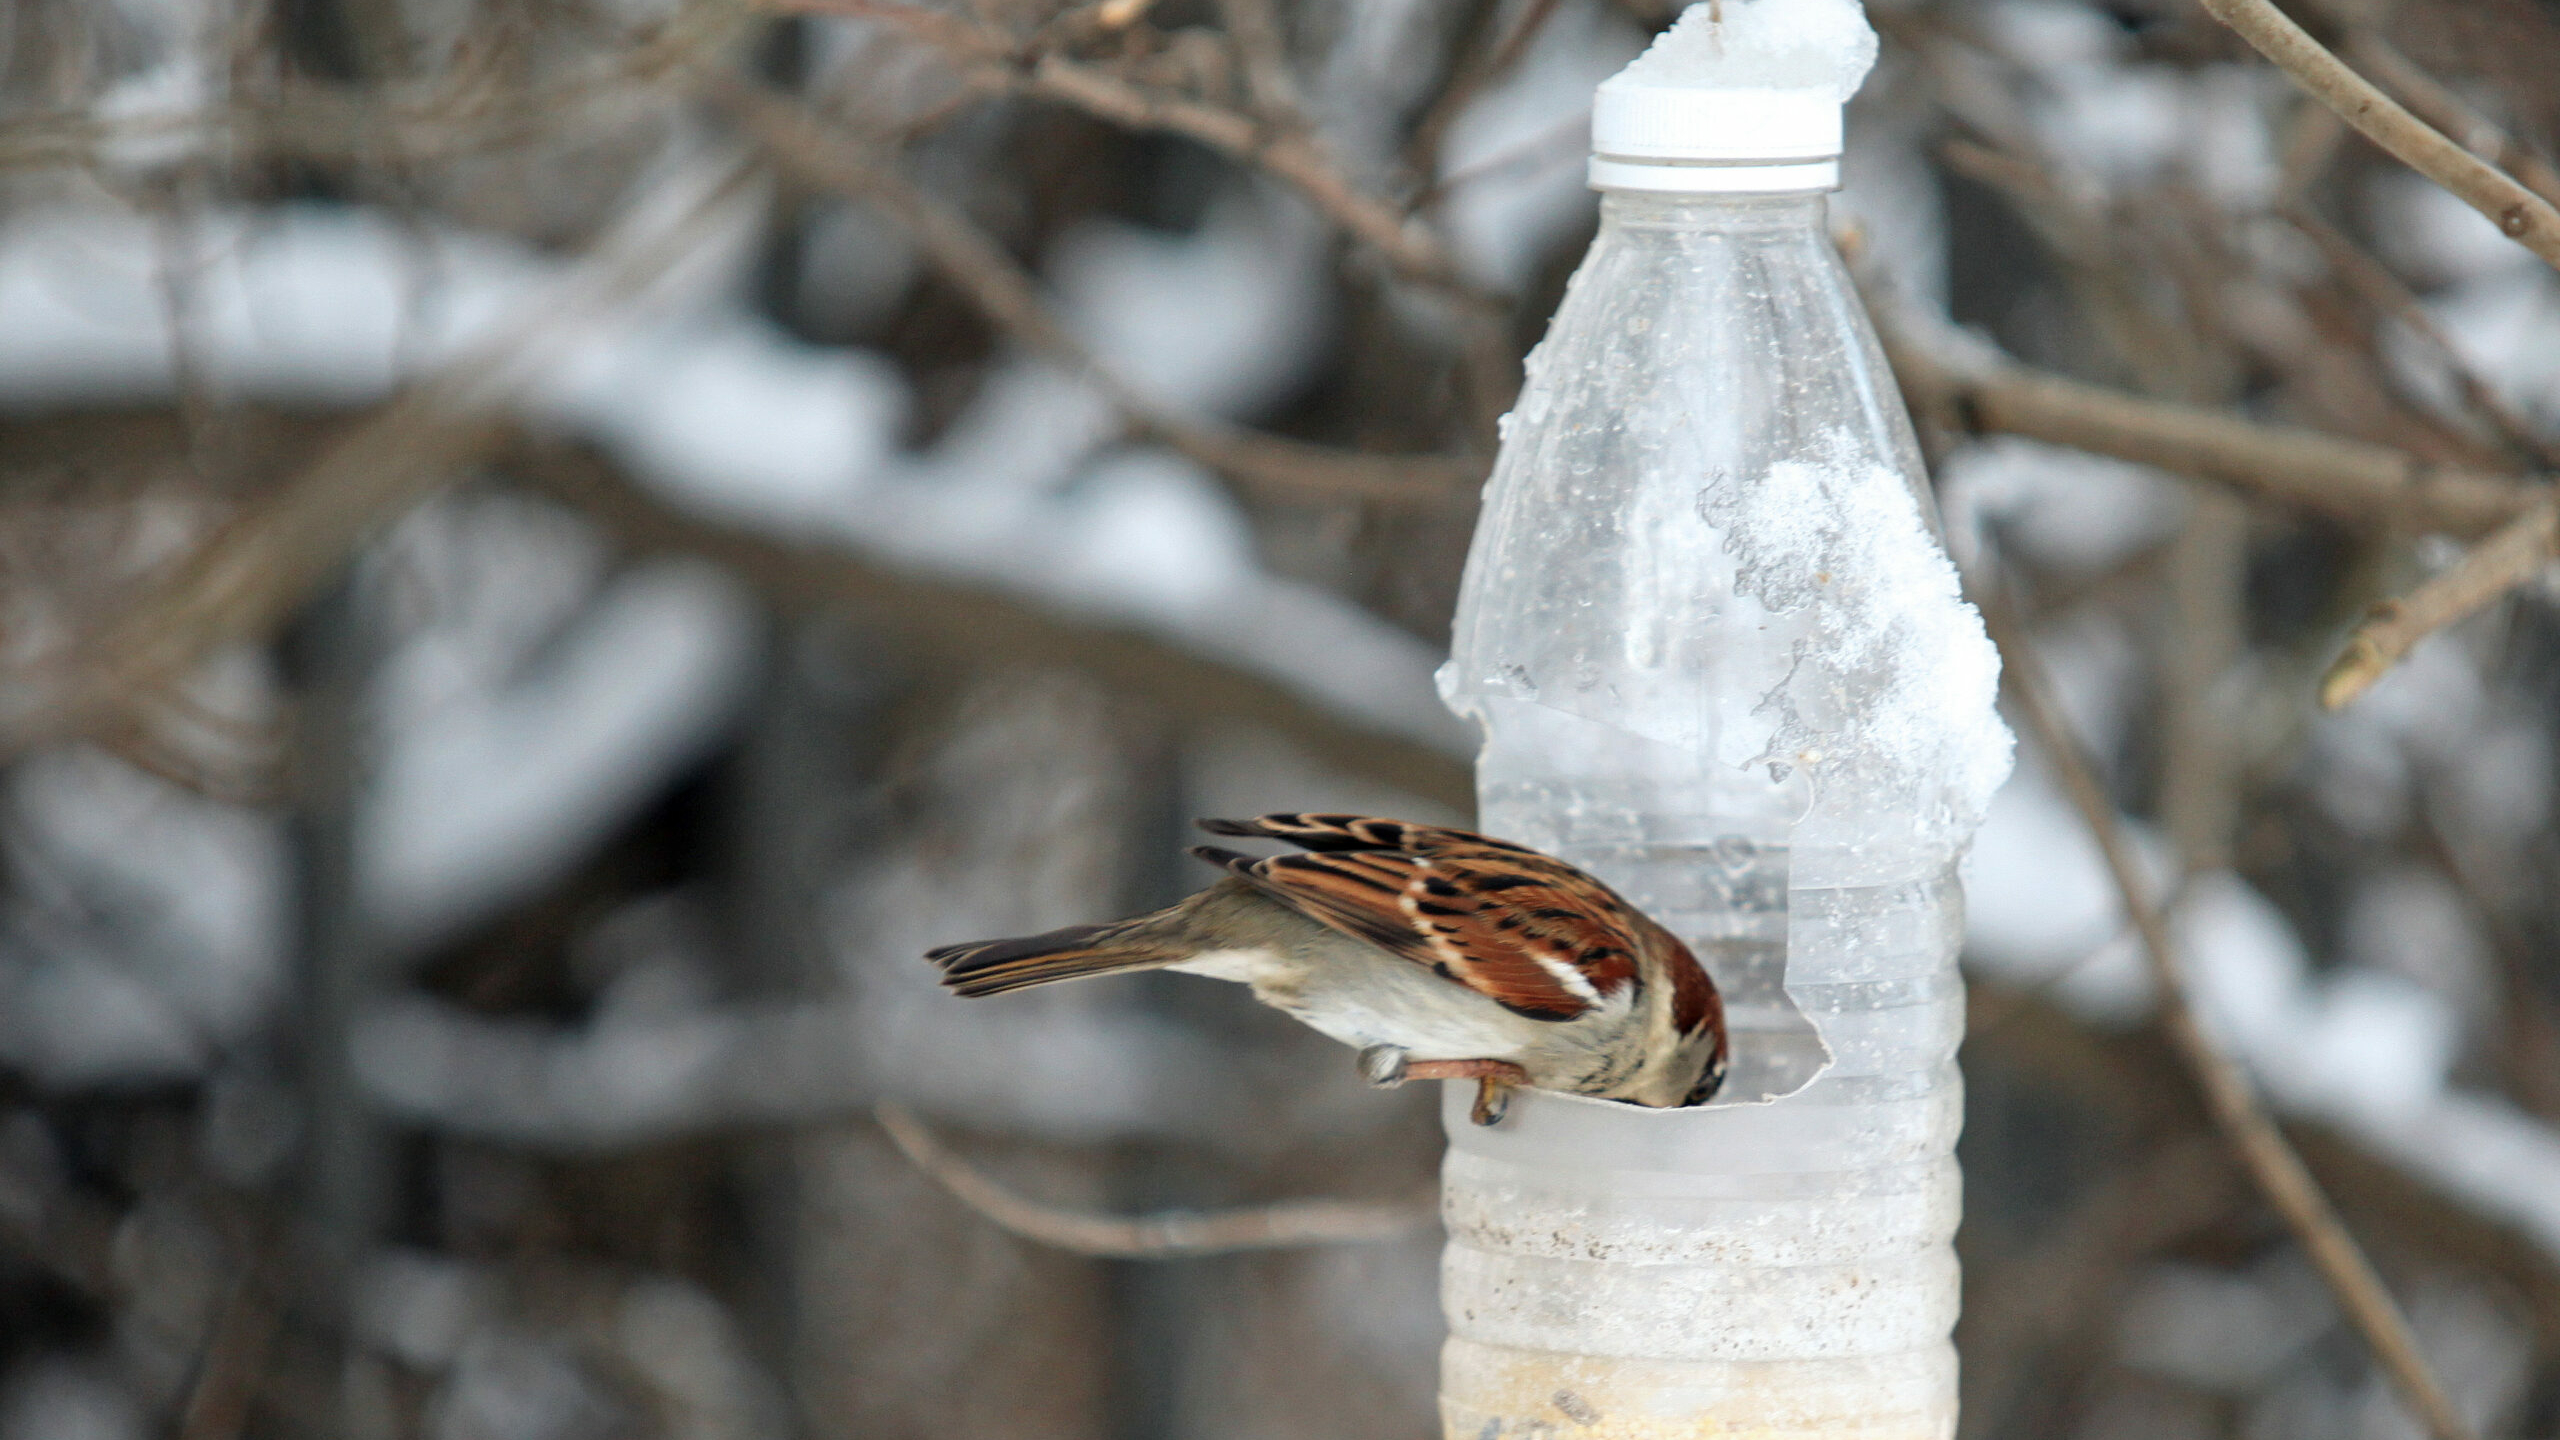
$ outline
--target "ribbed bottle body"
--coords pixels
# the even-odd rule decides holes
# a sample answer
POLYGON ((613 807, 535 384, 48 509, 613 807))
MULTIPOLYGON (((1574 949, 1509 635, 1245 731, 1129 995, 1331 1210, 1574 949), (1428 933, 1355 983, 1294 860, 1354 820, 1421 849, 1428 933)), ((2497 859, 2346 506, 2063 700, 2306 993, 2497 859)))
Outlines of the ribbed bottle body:
POLYGON ((1470 558, 1442 692, 1485 732, 1477 771, 1481 828, 1582 864, 1691 944, 1727 998, 1734 1064, 1714 1106, 1668 1112, 1527 1091, 1497 1127, 1471 1125, 1463 1095, 1449 1099, 1442 1407, 1451 1440, 1528 1436, 1825 1436, 1941 1440, 1953 1432, 1958 1174, 1961 904, 1953 869, 2008 761, 1995 709, 1996 659, 1937 542, 1906 416, 1823 225, 1820 197, 1609 196, 1600 233, 1537 355, 1508 426, 1470 558))
MULTIPOLYGON (((1831 1048, 1831 1066, 1803 1090, 1767 1104, 1662 1112, 1538 1093, 1523 1094, 1500 1128, 1473 1126, 1457 1086, 1444 1107, 1451 1144, 1443 1174, 1444 1310, 1450 1326, 1441 1379, 1445 1433, 1454 1440, 1542 1434, 1600 1437, 1831 1436, 1940 1440, 1954 1429, 1955 1234, 1961 1190, 1953 1152, 1963 1101, 1954 1059, 1965 1011, 1954 959, 1962 923, 1953 874, 1941 869, 1897 884, 1794 891, 1788 911, 1788 991, 1831 1048)), ((1648 889, 1640 872, 1603 875, 1632 894, 1648 889)))

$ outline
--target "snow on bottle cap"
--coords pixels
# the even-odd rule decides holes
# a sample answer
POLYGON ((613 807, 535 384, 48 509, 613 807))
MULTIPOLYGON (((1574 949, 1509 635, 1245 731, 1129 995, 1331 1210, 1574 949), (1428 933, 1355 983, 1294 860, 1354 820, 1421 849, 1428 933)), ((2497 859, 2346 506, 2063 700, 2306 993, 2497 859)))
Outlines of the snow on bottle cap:
POLYGON ((1626 68, 1598 87, 1593 115, 1590 184, 1599 189, 1694 192, 1763 193, 1837 188, 1843 107, 1874 63, 1878 44, 1857 0, 1700 0, 1626 68))

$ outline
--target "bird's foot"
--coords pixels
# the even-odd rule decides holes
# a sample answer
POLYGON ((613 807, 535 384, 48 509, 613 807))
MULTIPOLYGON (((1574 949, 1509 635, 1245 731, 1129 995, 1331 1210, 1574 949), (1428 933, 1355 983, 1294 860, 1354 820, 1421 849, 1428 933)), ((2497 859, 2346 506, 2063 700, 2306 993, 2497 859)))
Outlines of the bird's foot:
POLYGON ((1512 1062, 1492 1059, 1408 1061, 1401 1066, 1402 1077, 1409 1079, 1471 1078, 1478 1080, 1478 1092, 1469 1117, 1479 1126, 1490 1126, 1498 1123, 1507 1112, 1513 1088, 1527 1085, 1529 1077, 1522 1067, 1512 1062))
POLYGON ((1408 1052, 1401 1047, 1387 1044, 1376 1044, 1365 1047, 1358 1052, 1356 1064, 1360 1074, 1367 1083, 1378 1088, 1399 1088, 1409 1077, 1408 1052))

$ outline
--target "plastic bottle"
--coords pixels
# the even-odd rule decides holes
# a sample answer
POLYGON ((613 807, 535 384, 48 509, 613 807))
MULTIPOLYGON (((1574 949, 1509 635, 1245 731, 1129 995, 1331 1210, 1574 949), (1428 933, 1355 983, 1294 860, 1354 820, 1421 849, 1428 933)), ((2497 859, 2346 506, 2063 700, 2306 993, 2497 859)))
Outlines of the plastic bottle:
POLYGON ((1699 6, 1598 96, 1592 183, 1603 191, 1601 231, 1527 371, 1469 559, 1443 695, 1481 726, 1480 826, 1582 863, 1689 940, 1727 993, 1736 1043, 1733 1076, 1711 1107, 1661 1111, 1526 1091, 1498 1127, 1474 1127, 1454 1088, 1446 1116, 1443 1421, 1451 1440, 1525 1436, 1942 1437, 1953 1434, 1960 1081, 1953 1062, 1963 1022, 1957 859, 2009 764, 2009 738, 1994 712, 1997 659, 1938 544, 1907 417, 1824 225, 1846 100, 1873 59, 1874 40, 1853 0, 1727 0, 1699 6))

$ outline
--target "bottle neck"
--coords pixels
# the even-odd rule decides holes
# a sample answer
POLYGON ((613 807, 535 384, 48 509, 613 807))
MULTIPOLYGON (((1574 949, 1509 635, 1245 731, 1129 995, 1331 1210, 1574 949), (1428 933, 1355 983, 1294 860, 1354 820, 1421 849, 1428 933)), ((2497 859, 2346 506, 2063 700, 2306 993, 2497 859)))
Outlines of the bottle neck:
POLYGON ((1777 194, 1741 194, 1604 191, 1600 197, 1603 228, 1727 233, 1808 230, 1823 234, 1827 228, 1827 194, 1818 191, 1777 194))

